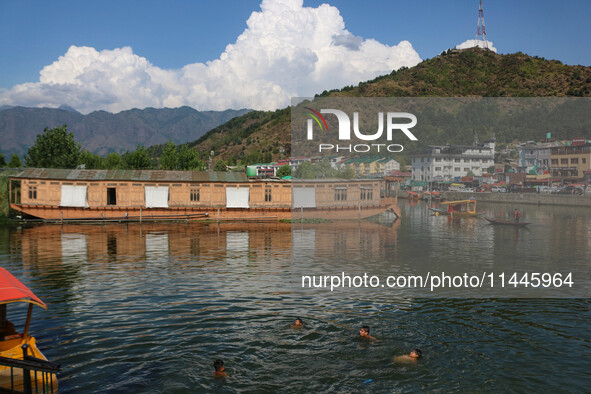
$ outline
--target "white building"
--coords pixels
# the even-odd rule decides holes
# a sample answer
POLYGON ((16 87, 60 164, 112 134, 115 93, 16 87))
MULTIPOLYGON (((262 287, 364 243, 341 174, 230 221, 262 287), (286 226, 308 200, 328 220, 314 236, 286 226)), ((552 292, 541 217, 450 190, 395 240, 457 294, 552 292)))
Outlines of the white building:
POLYGON ((495 141, 487 141, 483 144, 470 146, 455 145, 435 146, 427 146, 421 153, 410 155, 412 159, 412 179, 418 181, 449 181, 469 175, 480 176, 487 173, 488 168, 494 165, 495 145, 495 141))

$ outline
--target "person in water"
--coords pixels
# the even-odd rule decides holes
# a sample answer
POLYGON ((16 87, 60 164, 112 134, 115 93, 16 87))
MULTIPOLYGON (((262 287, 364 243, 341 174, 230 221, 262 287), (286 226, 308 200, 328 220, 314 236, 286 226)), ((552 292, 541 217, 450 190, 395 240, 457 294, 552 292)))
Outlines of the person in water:
POLYGON ((371 340, 376 340, 376 338, 370 335, 370 327, 368 326, 362 326, 361 330, 360 331, 360 337, 363 338, 371 340))
POLYGON ((225 371, 225 366, 223 361, 219 359, 215 361, 213 365, 214 367, 214 376, 217 377, 226 377, 228 376, 226 372, 225 371))
POLYGON ((418 359, 422 357, 422 351, 419 349, 414 349, 407 355, 403 355, 395 357, 394 361, 396 362, 405 363, 415 363, 419 360, 418 359))
POLYGON ((303 328, 303 322, 301 318, 296 318, 295 323, 290 326, 293 328, 303 328))

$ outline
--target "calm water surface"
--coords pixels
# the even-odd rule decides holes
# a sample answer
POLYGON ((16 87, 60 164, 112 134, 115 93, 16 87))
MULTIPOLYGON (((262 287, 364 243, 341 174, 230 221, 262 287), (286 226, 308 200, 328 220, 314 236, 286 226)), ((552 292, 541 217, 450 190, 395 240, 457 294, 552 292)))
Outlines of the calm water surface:
MULTIPOLYGON (((470 291, 455 299, 417 298, 385 289, 359 289, 343 291, 298 288, 298 274, 313 273, 367 272, 378 275, 411 271, 411 267, 450 268, 459 263, 474 265, 477 270, 533 265, 550 270, 565 264, 588 274, 591 257, 591 210, 557 207, 520 206, 526 220, 533 222, 528 230, 494 228, 480 220, 453 221, 431 215, 424 204, 401 203, 404 218, 392 226, 353 222, 311 225, 268 224, 237 225, 153 224, 73 225, 45 225, 26 228, 0 228, 0 264, 28 285, 49 307, 47 311, 35 308, 31 330, 47 358, 64 366, 60 378, 61 393, 114 392, 292 391, 473 392, 540 391, 587 392, 591 384, 591 299, 476 299, 470 291), (407 352, 420 346, 425 356, 417 365, 393 364, 393 357, 407 352), (212 362, 217 358, 224 359, 230 378, 213 379, 212 362), (358 340, 360 325, 370 325, 377 342, 369 343, 358 340), (296 316, 304 319, 305 329, 289 328, 296 316)), ((489 216, 501 217, 515 207, 494 204, 481 206, 489 216)), ((26 310, 13 305, 8 316, 19 327, 23 326, 26 310)))

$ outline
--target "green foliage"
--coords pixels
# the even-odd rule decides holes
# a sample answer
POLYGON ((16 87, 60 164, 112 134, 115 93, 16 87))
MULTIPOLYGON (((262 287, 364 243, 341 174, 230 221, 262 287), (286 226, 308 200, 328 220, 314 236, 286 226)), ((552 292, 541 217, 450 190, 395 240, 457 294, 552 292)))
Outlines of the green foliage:
POLYGON ((104 160, 104 167, 111 170, 122 169, 123 167, 123 161, 121 156, 119 153, 113 152, 114 153, 109 153, 104 160))
POLYGON ((337 178, 352 179, 356 177, 355 170, 348 166, 338 169, 333 168, 329 160, 324 160, 316 163, 306 162, 302 163, 295 169, 294 176, 299 179, 316 179, 337 178))
POLYGON ((226 162, 223 160, 219 160, 215 163, 214 167, 214 171, 225 171, 227 170, 226 166, 227 166, 226 162))
POLYGON ((151 161, 146 148, 143 146, 138 145, 135 151, 128 151, 122 156, 123 168, 126 169, 149 169, 151 166, 151 161))
POLYGON ((1 154, 0 152, 0 167, 5 167, 7 163, 6 163, 4 154, 1 154))
POLYGON ((310 162, 303 162, 298 166, 296 167, 294 176, 299 179, 314 179, 315 177, 315 173, 313 164, 310 162))
POLYGON ((277 171, 276 175, 279 177, 291 176, 292 171, 291 170, 291 166, 287 164, 282 166, 277 170, 277 171))
POLYGON ((169 140, 165 145, 162 151, 160 158, 160 162, 162 169, 167 170, 173 170, 177 169, 178 163, 177 148, 175 143, 169 140))
POLYGON ((168 141, 163 148, 160 160, 161 167, 166 170, 205 170, 205 163, 199 159, 199 154, 196 150, 191 148, 186 144, 177 147, 172 141, 168 141))
POLYGON ((67 132, 67 125, 60 127, 56 127, 52 129, 45 128, 44 132, 38 135, 33 146, 29 150, 25 157, 25 163, 27 167, 50 168, 76 168, 80 154, 80 144, 75 141, 73 133, 67 132))
POLYGON ((343 166, 337 173, 336 177, 338 178, 349 179, 353 179, 357 177, 355 170, 350 166, 343 166))
POLYGON ((186 143, 179 148, 177 153, 178 157, 177 166, 179 170, 205 170, 205 163, 199 159, 199 154, 194 148, 190 148, 186 143))
POLYGON ((90 152, 86 150, 82 150, 79 157, 78 161, 78 165, 84 165, 85 169, 105 169, 105 159, 98 155, 90 152))
POLYGON ((10 168, 18 168, 22 167, 22 163, 20 158, 17 154, 13 153, 10 160, 7 164, 7 167, 10 168))

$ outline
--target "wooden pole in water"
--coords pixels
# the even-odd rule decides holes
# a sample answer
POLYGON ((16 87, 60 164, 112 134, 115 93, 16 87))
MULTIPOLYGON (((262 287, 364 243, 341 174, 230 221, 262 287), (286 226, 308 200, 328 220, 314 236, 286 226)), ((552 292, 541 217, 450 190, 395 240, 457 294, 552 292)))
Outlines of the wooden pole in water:
POLYGON ((140 207, 140 213, 139 211, 140 215, 139 214, 140 217, 140 224, 142 221, 142 207, 140 207))

